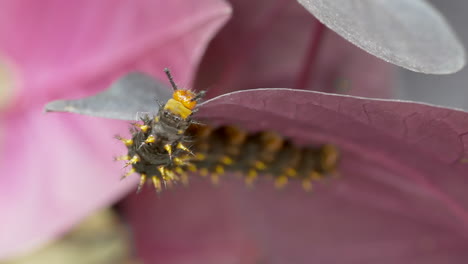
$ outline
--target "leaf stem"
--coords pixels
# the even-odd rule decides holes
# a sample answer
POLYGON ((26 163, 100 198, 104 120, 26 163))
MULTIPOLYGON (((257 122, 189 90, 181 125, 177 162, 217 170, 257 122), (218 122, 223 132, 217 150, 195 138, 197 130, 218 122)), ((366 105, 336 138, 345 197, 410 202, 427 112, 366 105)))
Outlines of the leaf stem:
POLYGON ((317 21, 313 26, 312 31, 309 48, 306 51, 306 55, 299 72, 296 83, 295 82, 294 88, 303 90, 306 89, 308 84, 313 80, 314 74, 314 69, 317 63, 318 54, 320 50, 325 30, 325 26, 321 22, 317 21))

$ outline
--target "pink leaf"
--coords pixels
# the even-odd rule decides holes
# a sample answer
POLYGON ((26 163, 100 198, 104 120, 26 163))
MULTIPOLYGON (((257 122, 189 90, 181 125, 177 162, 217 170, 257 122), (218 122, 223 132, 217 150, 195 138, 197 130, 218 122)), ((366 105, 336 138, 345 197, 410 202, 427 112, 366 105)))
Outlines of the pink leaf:
POLYGON ((107 86, 113 79, 130 70, 140 70, 155 75, 162 75, 162 68, 169 66, 182 82, 190 82, 207 42, 229 16, 230 8, 219 0, 185 1, 160 1, 154 0, 136 1, 81 1, 67 2, 52 0, 36 1, 28 0, 16 1, 1 1, 0 18, 0 53, 14 63, 18 78, 13 106, 1 114, 1 150, 0 207, 2 214, 0 221, 0 257, 4 258, 38 246, 65 231, 85 216, 98 208, 112 204, 129 190, 133 190, 134 179, 121 183, 118 177, 124 173, 119 164, 112 162, 112 157, 123 153, 124 149, 112 136, 119 131, 125 131, 127 125, 117 121, 101 120, 85 117, 73 117, 57 114, 44 116, 40 114, 44 102, 59 98, 75 98, 95 93, 107 86))

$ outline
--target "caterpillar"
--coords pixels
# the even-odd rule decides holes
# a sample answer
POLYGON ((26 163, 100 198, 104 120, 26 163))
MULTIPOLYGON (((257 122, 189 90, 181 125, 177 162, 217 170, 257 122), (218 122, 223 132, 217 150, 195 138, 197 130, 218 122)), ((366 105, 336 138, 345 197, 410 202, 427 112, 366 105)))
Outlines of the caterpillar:
POLYGON ((246 184, 251 187, 255 180, 261 175, 273 177, 275 187, 280 188, 284 187, 290 179, 300 180, 304 189, 308 191, 312 189, 312 182, 323 178, 336 172, 339 156, 339 151, 334 145, 326 144, 319 146, 311 146, 299 147, 290 140, 273 131, 264 131, 252 133, 232 125, 214 127, 209 125, 202 124, 193 119, 193 115, 198 109, 198 104, 205 94, 204 90, 198 93, 188 90, 179 89, 175 83, 170 72, 166 67, 165 71, 173 90, 173 97, 161 106, 157 114, 153 116, 147 115, 142 117, 140 121, 132 124, 130 131, 132 137, 128 139, 117 136, 127 147, 128 153, 115 159, 126 161, 125 167, 132 166, 123 178, 138 172, 140 180, 137 191, 138 193, 149 179, 158 193, 178 182, 188 183, 189 173, 198 173, 202 176, 210 175, 212 182, 217 184, 220 176, 227 172, 234 172, 243 176, 246 184))

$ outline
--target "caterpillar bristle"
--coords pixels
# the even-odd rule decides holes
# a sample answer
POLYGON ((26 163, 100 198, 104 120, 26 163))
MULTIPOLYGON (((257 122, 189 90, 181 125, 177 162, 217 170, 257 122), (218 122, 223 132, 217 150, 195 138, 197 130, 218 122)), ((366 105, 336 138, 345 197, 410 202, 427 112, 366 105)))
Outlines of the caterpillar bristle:
POLYGON ((120 156, 114 157, 114 161, 123 161, 121 160, 127 161, 131 159, 131 157, 127 155, 124 155, 120 156))
POLYGON ((151 179, 153 183, 154 189, 155 187, 156 192, 158 192, 158 193, 162 191, 162 184, 160 178, 156 176, 152 176, 151 179))
POLYGON ((147 179, 147 175, 143 173, 141 173, 140 176, 140 180, 139 184, 137 188, 137 193, 139 193, 142 189, 144 185, 145 184, 147 179))
POLYGON ((137 172, 137 170, 135 168, 131 168, 128 172, 121 177, 121 181, 122 180, 133 174, 137 172))
POLYGON ((127 139, 120 137, 122 136, 116 135, 115 137, 116 139, 121 141, 125 145, 128 147, 133 145, 133 140, 131 139, 127 139))
POLYGON ((131 166, 130 170, 122 177, 125 178, 134 173, 140 173, 140 181, 136 192, 140 192, 149 177, 154 188, 158 194, 164 189, 169 188, 179 182, 186 186, 189 182, 190 174, 196 173, 203 177, 209 177, 213 185, 219 185, 222 175, 229 172, 240 175, 247 187, 252 188, 259 177, 272 178, 274 187, 278 189, 283 189, 292 181, 297 181, 301 183, 303 189, 308 192, 312 191, 314 182, 320 181, 328 176, 338 175, 337 170, 339 159, 339 152, 336 146, 329 144, 314 146, 297 146, 290 140, 275 132, 267 131, 251 133, 236 126, 222 126, 216 127, 202 124, 192 118, 192 114, 197 111, 198 103, 203 96, 204 92, 195 93, 189 90, 180 90, 173 81, 168 69, 166 73, 170 79, 174 90, 173 97, 163 105, 155 116, 144 115, 139 122, 133 123, 130 131, 133 136, 129 139, 116 136, 128 149, 128 153, 114 159, 126 161, 125 167, 131 166))

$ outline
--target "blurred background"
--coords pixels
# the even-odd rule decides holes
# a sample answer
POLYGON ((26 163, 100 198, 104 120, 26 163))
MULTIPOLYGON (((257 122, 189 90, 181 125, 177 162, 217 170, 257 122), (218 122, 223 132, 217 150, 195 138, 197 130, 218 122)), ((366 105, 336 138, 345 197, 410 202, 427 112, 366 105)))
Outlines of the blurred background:
MULTIPOLYGON (((468 77, 468 68, 465 66, 462 70, 454 74, 446 75, 430 75, 412 72, 401 68, 399 70, 401 78, 400 83, 401 89, 398 95, 399 99, 404 99, 425 102, 445 106, 453 107, 468 110, 468 87, 467 83, 468 77)), ((466 14, 468 10, 468 1, 457 1, 429 0, 439 11, 443 13, 466 47, 468 42, 468 18, 466 14)))

